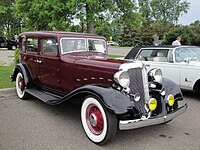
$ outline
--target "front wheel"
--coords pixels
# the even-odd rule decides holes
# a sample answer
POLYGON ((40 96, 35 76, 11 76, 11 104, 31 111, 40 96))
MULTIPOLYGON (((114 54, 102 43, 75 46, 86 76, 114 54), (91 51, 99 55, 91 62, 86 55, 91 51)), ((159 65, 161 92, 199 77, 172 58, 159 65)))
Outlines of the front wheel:
POLYGON ((16 88, 17 96, 21 99, 27 99, 28 98, 28 94, 25 90, 26 87, 25 82, 23 76, 21 72, 18 72, 17 76, 16 77, 16 88))
POLYGON ((96 144, 102 145, 105 144, 113 138, 114 138, 118 128, 117 122, 117 118, 115 114, 111 112, 103 105, 101 103, 99 99, 93 96, 88 96, 84 101, 81 108, 81 119, 84 130, 89 139, 96 144))

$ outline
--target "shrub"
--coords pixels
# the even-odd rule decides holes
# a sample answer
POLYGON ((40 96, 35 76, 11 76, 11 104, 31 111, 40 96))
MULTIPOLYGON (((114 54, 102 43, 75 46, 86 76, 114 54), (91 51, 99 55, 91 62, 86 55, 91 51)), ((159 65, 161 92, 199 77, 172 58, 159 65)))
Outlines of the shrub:
POLYGON ((19 49, 17 48, 15 49, 14 58, 14 63, 15 65, 19 63, 19 49))

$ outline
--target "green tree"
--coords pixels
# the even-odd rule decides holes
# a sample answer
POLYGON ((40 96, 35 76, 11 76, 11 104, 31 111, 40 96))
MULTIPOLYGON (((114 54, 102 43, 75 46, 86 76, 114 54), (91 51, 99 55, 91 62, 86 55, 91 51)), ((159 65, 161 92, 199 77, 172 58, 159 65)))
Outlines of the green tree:
POLYGON ((145 20, 143 21, 151 22, 151 21, 159 23, 162 23, 164 26, 166 23, 173 24, 177 24, 177 22, 179 18, 183 13, 187 13, 188 8, 189 10, 189 4, 191 4, 186 1, 188 0, 140 0, 139 3, 139 8, 140 12, 144 18, 145 20))
POLYGON ((18 34, 18 27, 19 23, 17 19, 14 16, 12 12, 13 12, 12 9, 13 9, 12 4, 15 1, 13 0, 0 0, 0 27, 1 31, 0 31, 1 33, 0 34, 3 35, 4 33, 4 31, 6 31, 6 35, 9 39, 13 37, 14 37, 15 34, 18 34))
POLYGON ((177 26, 173 28, 166 33, 164 39, 163 44, 171 45, 171 43, 177 38, 175 37, 181 36, 181 44, 184 45, 193 45, 200 46, 200 26, 195 26, 189 25, 191 26, 177 26))
POLYGON ((63 30, 68 31, 71 24, 72 16, 75 12, 75 8, 74 4, 70 3, 69 1, 61 0, 15 0, 14 6, 15 16, 21 20, 26 31, 27 30, 63 30))
POLYGON ((152 16, 155 20, 165 24, 166 23, 177 24, 178 20, 178 19, 183 13, 187 13, 187 11, 189 8, 189 3, 185 0, 152 0, 150 3, 152 11, 152 16))
POLYGON ((151 13, 151 11, 150 0, 139 0, 138 3, 139 7, 139 11, 141 15, 143 18, 143 23, 146 24, 150 23, 152 19, 151 16, 152 11, 151 13))
POLYGON ((196 21, 190 24, 190 26, 200 26, 200 20, 196 20, 196 21))

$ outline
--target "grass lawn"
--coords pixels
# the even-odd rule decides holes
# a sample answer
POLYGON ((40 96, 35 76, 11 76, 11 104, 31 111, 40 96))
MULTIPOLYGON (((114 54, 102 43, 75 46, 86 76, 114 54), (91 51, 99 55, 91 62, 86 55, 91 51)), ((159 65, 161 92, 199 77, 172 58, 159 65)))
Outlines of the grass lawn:
POLYGON ((108 46, 111 48, 122 48, 123 50, 123 48, 127 49, 131 49, 135 46, 108 46))
POLYGON ((15 87, 15 82, 11 82, 10 77, 11 73, 12 75, 12 71, 14 68, 14 66, 0 66, 0 89, 4 88, 8 88, 15 87))
POLYGON ((118 55, 112 54, 107 55, 112 58, 124 58, 125 56, 118 55))

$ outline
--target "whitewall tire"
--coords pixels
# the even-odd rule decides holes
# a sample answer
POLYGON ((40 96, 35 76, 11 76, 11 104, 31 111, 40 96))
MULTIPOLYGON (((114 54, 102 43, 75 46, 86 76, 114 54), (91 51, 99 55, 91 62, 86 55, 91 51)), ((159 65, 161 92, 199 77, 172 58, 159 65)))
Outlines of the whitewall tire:
POLYGON ((28 97, 28 93, 26 93, 25 88, 26 90, 26 86, 25 83, 24 78, 21 72, 18 72, 17 76, 16 77, 16 88, 17 96, 21 99, 26 99, 28 97))
POLYGON ((81 108, 81 119, 84 130, 89 139, 93 142, 97 144, 102 145, 106 143, 112 139, 115 135, 117 131, 118 124, 117 123, 117 119, 116 115, 105 108, 97 98, 93 96, 88 96, 84 101, 81 108))

